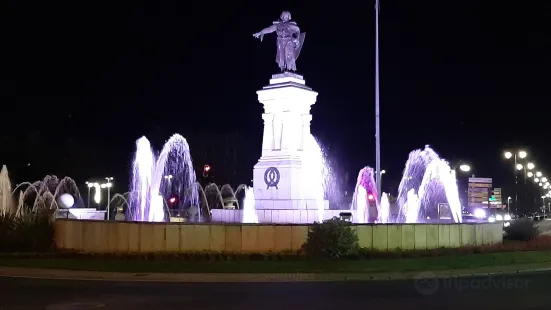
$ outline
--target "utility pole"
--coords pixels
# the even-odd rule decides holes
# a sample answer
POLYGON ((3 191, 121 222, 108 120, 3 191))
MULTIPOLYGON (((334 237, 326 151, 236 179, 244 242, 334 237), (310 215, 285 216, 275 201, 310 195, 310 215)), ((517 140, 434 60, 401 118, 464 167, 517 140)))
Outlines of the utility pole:
POLYGON ((377 189, 378 201, 380 201, 381 195, 382 180, 381 178, 380 145, 380 118, 379 95, 379 15, 380 7, 379 0, 376 0, 375 9, 375 63, 375 107, 376 145, 376 167, 377 189))

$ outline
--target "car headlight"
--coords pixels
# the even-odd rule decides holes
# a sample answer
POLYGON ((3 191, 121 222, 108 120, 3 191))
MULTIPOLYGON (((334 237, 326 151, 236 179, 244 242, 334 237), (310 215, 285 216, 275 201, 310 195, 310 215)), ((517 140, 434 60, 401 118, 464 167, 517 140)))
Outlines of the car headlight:
POLYGON ((496 215, 495 219, 498 221, 502 221, 503 220, 503 216, 501 215, 496 215))
POLYGON ((493 217, 489 217, 488 220, 491 224, 492 223, 496 221, 497 220, 493 217))
POLYGON ((507 213, 504 217, 504 220, 508 221, 511 220, 511 216, 508 214, 507 213))

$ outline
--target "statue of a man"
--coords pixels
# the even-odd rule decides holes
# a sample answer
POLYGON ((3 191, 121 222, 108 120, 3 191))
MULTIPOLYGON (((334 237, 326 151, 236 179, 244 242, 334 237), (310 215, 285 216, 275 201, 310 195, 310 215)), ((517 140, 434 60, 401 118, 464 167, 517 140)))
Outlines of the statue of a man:
POLYGON ((277 36, 277 48, 276 61, 282 72, 287 71, 296 71, 296 60, 298 57, 304 41, 305 33, 301 33, 297 23, 291 20, 291 14, 287 11, 281 12, 280 20, 275 22, 270 26, 252 35, 256 38, 260 38, 261 42, 265 34, 276 32, 277 36))

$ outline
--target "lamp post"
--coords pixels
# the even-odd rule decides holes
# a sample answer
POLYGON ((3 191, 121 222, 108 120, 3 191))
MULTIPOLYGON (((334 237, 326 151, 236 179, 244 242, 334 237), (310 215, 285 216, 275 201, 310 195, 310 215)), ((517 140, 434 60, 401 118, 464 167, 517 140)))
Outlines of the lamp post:
POLYGON ((380 154, 380 118, 379 95, 379 15, 380 7, 379 0, 376 0, 375 7, 375 121, 376 131, 376 160, 377 182, 377 192, 379 196, 379 202, 381 197, 381 179, 380 154))
POLYGON ((87 203, 87 207, 90 208, 90 198, 91 188, 94 187, 94 183, 88 182, 88 181, 84 183, 87 185, 88 190, 87 203))
MULTIPOLYGON (((513 153, 507 150, 504 154, 505 158, 508 159, 514 158, 515 176, 515 212, 518 213, 518 179, 517 170, 522 170, 523 168, 522 164, 517 163, 517 154, 520 159, 523 159, 527 157, 527 153, 528 152, 522 150, 513 153)), ((526 173, 525 176, 526 178, 526 173)))
MULTIPOLYGON (((461 164, 454 164, 452 167, 451 172, 453 176, 454 180, 455 178, 459 191, 460 184, 456 177, 457 175, 457 168, 459 168, 459 171, 465 173, 470 172, 472 169, 470 165, 463 163, 459 163, 461 164)), ((467 193, 467 199, 464 201, 467 201, 466 205, 468 205, 468 191, 466 191, 467 193)), ((460 197, 460 202, 463 203, 465 202, 461 202, 461 198, 460 197)))
POLYGON ((509 196, 507 199, 507 212, 510 216, 510 202, 512 198, 509 196))
POLYGON ((107 188, 107 206, 106 211, 107 209, 107 220, 111 219, 110 218, 110 189, 112 186, 113 177, 106 177, 107 182, 102 184, 101 183, 101 188, 107 188))

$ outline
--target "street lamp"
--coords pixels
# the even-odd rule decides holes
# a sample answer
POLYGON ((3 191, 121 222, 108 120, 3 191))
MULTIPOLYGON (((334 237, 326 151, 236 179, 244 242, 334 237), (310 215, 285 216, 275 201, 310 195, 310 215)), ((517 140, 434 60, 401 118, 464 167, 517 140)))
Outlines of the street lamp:
POLYGON ((527 173, 527 176, 531 178, 531 177, 535 176, 534 175, 531 171, 527 173))
POLYGON ((540 178, 538 177, 542 177, 542 174, 539 170, 537 173, 536 171, 536 175, 535 173, 536 177, 540 178))
POLYGON ((107 182, 102 184, 101 183, 101 188, 107 188, 107 220, 111 219, 110 218, 110 189, 112 186, 113 177, 106 177, 107 182))
MULTIPOLYGON (((379 175, 376 170, 375 173, 375 174, 379 176, 379 182, 383 181, 382 180, 382 178, 383 174, 387 173, 385 172, 387 171, 383 169, 383 171, 382 169, 379 175)), ((379 192, 379 196, 381 195, 379 192)))
MULTIPOLYGON (((509 151, 505 151, 503 156, 507 159, 509 159, 514 158, 515 176, 515 207, 518 214, 518 176, 516 170, 521 170, 524 168, 522 164, 517 163, 517 156, 522 159, 526 158, 528 154, 527 153, 527 152, 523 150, 520 150, 514 153, 513 153, 509 151)), ((526 174, 525 172, 525 176, 526 178, 526 174)))
POLYGON ((542 202, 542 208, 543 214, 543 218, 545 218, 545 212, 546 214, 545 210, 546 212, 545 207, 545 198, 548 198, 545 196, 541 196, 542 202))
POLYGON ((382 173, 380 165, 381 165, 380 152, 380 118, 379 95, 379 19, 380 5, 379 0, 375 0, 375 118, 376 158, 376 170, 380 172, 377 173, 377 192, 379 196, 377 201, 380 201, 381 195, 381 186, 382 184, 381 179, 382 173))
POLYGON ((459 167, 459 169, 463 172, 468 172, 472 169, 471 168, 469 165, 465 164, 461 164, 459 167))
POLYGON ((527 164, 527 169, 531 170, 535 168, 535 164, 530 162, 530 163, 527 164))
POLYGON ((90 208, 90 198, 91 188, 94 187, 94 184, 90 182, 89 183, 88 181, 84 183, 86 184, 88 188, 88 192, 87 201, 88 208, 90 208))
POLYGON ((510 202, 512 198, 509 196, 507 199, 507 211, 509 215, 510 213, 510 202))

